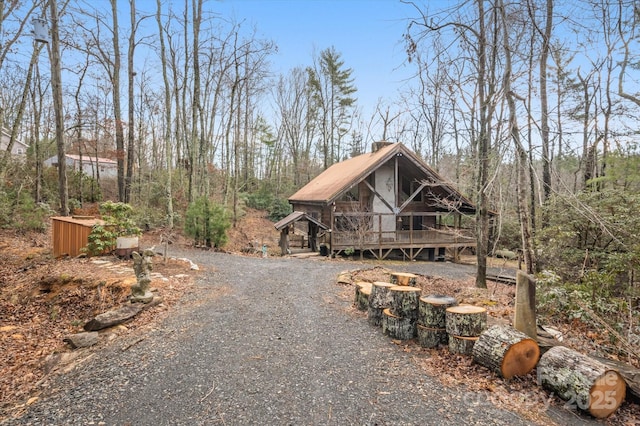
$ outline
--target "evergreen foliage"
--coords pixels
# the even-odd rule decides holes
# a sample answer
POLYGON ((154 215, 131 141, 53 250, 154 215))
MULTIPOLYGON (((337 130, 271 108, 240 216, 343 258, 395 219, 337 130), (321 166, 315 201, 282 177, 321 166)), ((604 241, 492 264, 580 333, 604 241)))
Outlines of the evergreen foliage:
POLYGON ((203 196, 190 204, 186 212, 184 230, 186 234, 194 239, 195 245, 207 247, 222 247, 227 241, 227 231, 231 225, 229 214, 223 206, 212 202, 208 197, 203 196))

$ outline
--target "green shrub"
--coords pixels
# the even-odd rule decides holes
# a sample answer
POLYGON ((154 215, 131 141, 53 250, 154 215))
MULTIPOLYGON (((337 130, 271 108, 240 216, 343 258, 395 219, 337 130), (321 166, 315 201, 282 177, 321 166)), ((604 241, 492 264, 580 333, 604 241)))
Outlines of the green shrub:
POLYGON ((213 203, 206 197, 200 197, 189 205, 185 217, 185 222, 184 229, 186 234, 194 239, 196 245, 201 245, 207 247, 222 247, 227 241, 227 231, 231 225, 229 214, 223 206, 213 203))
POLYGON ((270 206, 268 211, 269 213, 269 219, 276 222, 290 214, 292 210, 290 205, 286 199, 274 199, 270 206))
POLYGON ((91 232, 88 237, 88 245, 86 251, 92 255, 96 255, 104 253, 113 249, 116 245, 116 241, 118 237, 124 236, 141 235, 141 230, 135 223, 132 217, 134 213, 133 207, 127 203, 107 201, 99 206, 102 219, 106 223, 103 225, 94 225, 91 232))

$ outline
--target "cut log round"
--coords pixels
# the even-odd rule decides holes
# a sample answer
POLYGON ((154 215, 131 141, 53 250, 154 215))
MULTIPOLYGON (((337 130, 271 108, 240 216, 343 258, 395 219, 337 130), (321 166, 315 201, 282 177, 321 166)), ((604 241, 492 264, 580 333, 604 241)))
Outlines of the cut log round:
POLYGON ((417 332, 418 342, 422 347, 429 348, 434 348, 441 344, 448 345, 448 334, 444 328, 431 328, 423 326, 424 325, 417 324, 417 332))
POLYGON ((376 308, 369 306, 367 310, 368 316, 368 321, 371 326, 382 327, 383 311, 385 308, 376 308))
POLYGON ((616 411, 625 398, 626 394, 626 384, 622 376, 615 370, 610 369, 604 364, 585 355, 563 346, 556 346, 547 351, 541 358, 537 368, 538 380, 541 385, 555 393, 561 398, 566 400, 597 418, 605 418, 616 411))
POLYGON ((411 286, 415 287, 417 284, 417 275, 411 273, 395 272, 390 272, 390 282, 396 285, 411 286))
POLYGON ((428 295, 419 299, 419 304, 418 323, 429 328, 445 328, 446 320, 446 308, 457 305, 457 301, 453 297, 442 295, 428 295))
POLYGON ((457 336, 449 334, 448 339, 449 351, 452 353, 467 355, 472 355, 473 348, 479 337, 471 337, 457 336))
POLYGON ((486 329, 487 319, 487 313, 486 309, 480 307, 469 305, 458 305, 446 309, 446 321, 445 328, 450 335, 466 337, 477 337, 486 329))
POLYGON ((473 358, 475 362, 488 368, 497 374, 507 379, 514 377, 528 374, 536 365, 540 356, 540 350, 536 341, 530 338, 525 334, 509 326, 495 325, 484 331, 480 336, 473 349, 473 358))
POLYGON ((416 335, 416 324, 415 319, 397 316, 392 313, 389 308, 383 310, 382 326, 383 334, 387 335, 394 339, 407 340, 414 338, 416 335))
POLYGON ((355 293, 354 304, 358 310, 363 311, 367 311, 369 304, 369 297, 371 293, 371 289, 372 285, 370 282, 365 282, 361 281, 356 283, 355 288, 355 293))
POLYGON ((418 308, 421 291, 421 288, 406 286, 396 286, 388 288, 389 300, 389 307, 392 314, 396 316, 410 318, 415 320, 418 316, 418 308))
POLYGON ((372 284, 371 294, 369 298, 369 306, 376 308, 385 308, 389 307, 389 299, 388 292, 389 288, 394 287, 394 284, 383 282, 377 281, 372 284))

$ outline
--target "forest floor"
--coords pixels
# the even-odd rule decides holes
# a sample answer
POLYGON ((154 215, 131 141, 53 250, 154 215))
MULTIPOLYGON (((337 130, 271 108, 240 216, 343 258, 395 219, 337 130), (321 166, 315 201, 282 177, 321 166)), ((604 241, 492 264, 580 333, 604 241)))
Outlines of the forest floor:
MULTIPOLYGON (((63 342, 65 336, 82 331, 83 325, 94 316, 126 302, 135 279, 131 261, 111 256, 101 257, 97 262, 94 258, 52 259, 50 235, 37 233, 23 234, 2 230, 0 237, 0 420, 4 414, 20 411, 38 400, 38 385, 51 373, 65 368, 60 363, 60 355, 71 355, 73 350, 63 342)), ((471 390, 488 392, 493 403, 513 407, 515 395, 525 396, 521 404, 527 409, 543 406, 550 398, 536 385, 534 375, 508 381, 496 380, 488 371, 477 366, 467 357, 450 355, 445 348, 426 350, 412 342, 399 344, 404 351, 428 352, 428 357, 419 357, 418 365, 446 385, 466 385, 471 390)), ((167 315, 185 294, 193 290, 193 282, 199 272, 190 268, 190 262, 183 259, 164 259, 160 256, 154 259, 152 286, 159 290, 164 299, 162 304, 144 311, 128 323, 101 332, 101 344, 107 344, 132 329, 152 326, 167 315)), ((514 286, 490 282, 487 292, 474 291, 472 278, 464 280, 441 277, 420 277, 420 286, 428 293, 453 293, 459 301, 485 306, 493 321, 506 321, 513 316, 514 286)), ((236 254, 252 252, 256 255, 264 243, 268 246, 270 255, 278 255, 278 233, 262 211, 249 210, 235 228, 231 229, 225 251, 236 254)), ((564 344, 578 349, 597 346, 598 339, 608 339, 602 330, 574 321, 553 324, 564 336, 564 344)), ((637 404, 627 402, 607 422, 611 424, 640 424, 640 409, 637 404)), ((371 262, 371 267, 350 271, 354 280, 381 280, 388 275, 388 270, 380 266, 380 262, 371 262)), ((150 232, 142 236, 141 246, 146 248, 154 246, 156 252, 162 252, 161 232, 150 232)), ((172 243, 187 246, 191 243, 179 235, 171 235, 172 243)), ((513 267, 504 260, 491 259, 490 266, 513 267)), ((348 298, 351 288, 338 289, 348 298)), ((345 263, 345 269, 351 269, 349 260, 337 259, 345 263)))

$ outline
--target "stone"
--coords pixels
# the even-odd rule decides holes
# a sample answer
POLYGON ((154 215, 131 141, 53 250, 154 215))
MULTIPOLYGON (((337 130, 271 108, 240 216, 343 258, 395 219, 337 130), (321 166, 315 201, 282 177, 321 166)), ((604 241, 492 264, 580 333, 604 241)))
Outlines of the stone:
POLYGON ((99 330, 123 323, 134 317, 136 315, 144 308, 139 304, 127 304, 120 308, 103 313, 98 315, 84 326, 85 331, 95 331, 99 330))
POLYGON ((133 268, 137 279, 137 284, 131 287, 131 302, 148 303, 152 301, 154 296, 152 292, 149 289, 151 281, 152 259, 154 253, 152 250, 146 249, 141 256, 137 251, 132 252, 132 255, 134 262, 133 268))
POLYGON ((98 343, 98 338, 99 334, 95 331, 89 332, 83 332, 67 336, 62 340, 68 344, 74 349, 92 346, 98 343))

